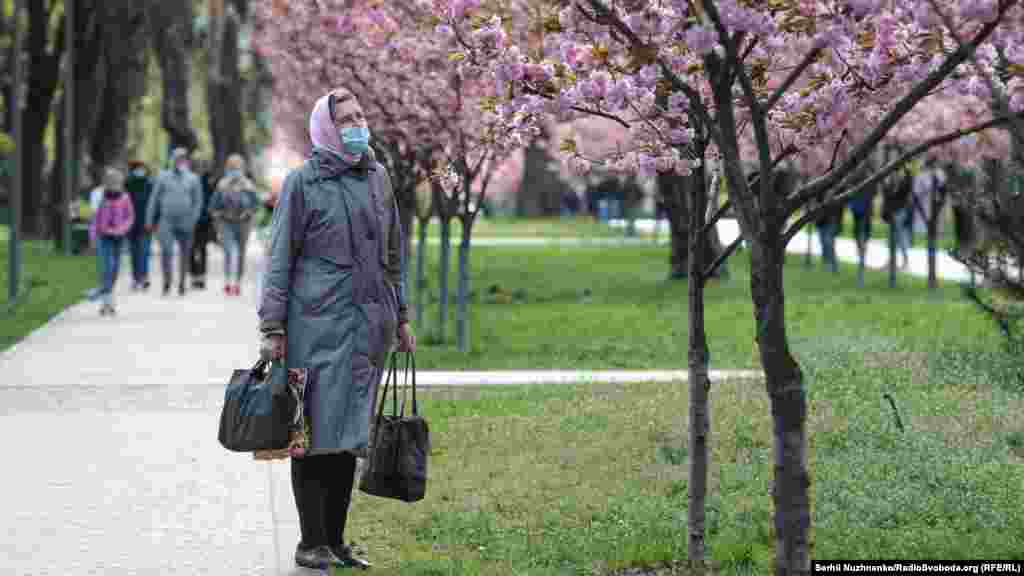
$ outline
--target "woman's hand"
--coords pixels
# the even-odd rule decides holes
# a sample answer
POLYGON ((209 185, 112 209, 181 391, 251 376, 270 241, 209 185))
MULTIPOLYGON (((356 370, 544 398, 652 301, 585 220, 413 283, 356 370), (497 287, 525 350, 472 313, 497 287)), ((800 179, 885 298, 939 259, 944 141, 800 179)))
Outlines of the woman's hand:
POLYGON ((416 339, 407 321, 398 325, 398 351, 403 352, 410 352, 414 353, 416 348, 416 339))

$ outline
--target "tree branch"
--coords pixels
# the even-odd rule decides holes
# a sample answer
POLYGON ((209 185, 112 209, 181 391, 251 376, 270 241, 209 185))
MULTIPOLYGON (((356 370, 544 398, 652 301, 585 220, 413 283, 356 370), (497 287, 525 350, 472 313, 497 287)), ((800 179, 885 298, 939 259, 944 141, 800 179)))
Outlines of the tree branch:
MULTIPOLYGON (((844 202, 861 192, 865 188, 875 185, 893 173, 908 161, 934 147, 946 144, 968 135, 1007 123, 1012 117, 1004 117, 996 118, 970 128, 954 131, 932 139, 917 146, 886 165, 869 178, 845 192, 835 195, 818 206, 808 211, 795 222, 784 234, 784 242, 788 243, 796 233, 808 223, 814 220, 826 209, 839 203, 844 202)), ((798 190, 797 194, 803 196, 804 192, 798 190)), ((1024 114, 1019 114, 1015 117, 1024 117, 1024 114)))
POLYGON ((742 233, 730 243, 707 269, 703 273, 700 281, 705 282, 715 274, 720 266, 725 262, 725 260, 733 254, 743 240, 742 233))
POLYGON ((821 47, 815 47, 805 55, 804 59, 793 69, 783 82, 768 99, 764 106, 766 112, 771 110, 799 78, 808 67, 816 61, 821 52, 821 47))
POLYGON ((969 44, 963 45, 948 56, 939 67, 928 75, 925 80, 913 87, 908 94, 898 101, 869 134, 854 150, 839 168, 818 178, 787 199, 785 209, 786 214, 792 214, 810 199, 840 182, 866 159, 871 152, 896 124, 900 120, 922 99, 926 96, 974 52, 982 42, 989 37, 1002 20, 1006 12, 1017 0, 1004 0, 1000 5, 997 17, 992 21, 985 23, 969 44))

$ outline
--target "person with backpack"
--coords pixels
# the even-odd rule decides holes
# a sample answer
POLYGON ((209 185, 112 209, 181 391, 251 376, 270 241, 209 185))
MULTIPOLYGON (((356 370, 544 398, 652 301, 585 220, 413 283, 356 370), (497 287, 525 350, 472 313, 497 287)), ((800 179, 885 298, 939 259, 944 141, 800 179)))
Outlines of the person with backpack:
POLYGON ((240 295, 241 280, 244 272, 244 262, 253 219, 260 206, 260 200, 254 185, 244 172, 245 164, 244 158, 238 154, 233 154, 226 161, 224 176, 220 180, 210 204, 210 215, 218 231, 225 254, 225 295, 236 296, 240 295))

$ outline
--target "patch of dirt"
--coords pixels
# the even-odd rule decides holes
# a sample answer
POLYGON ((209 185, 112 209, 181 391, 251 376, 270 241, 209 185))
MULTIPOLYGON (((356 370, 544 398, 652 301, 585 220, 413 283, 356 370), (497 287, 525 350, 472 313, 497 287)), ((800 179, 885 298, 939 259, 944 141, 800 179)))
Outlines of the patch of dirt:
POLYGON ((876 368, 910 368, 916 373, 926 368, 927 364, 927 354, 919 352, 866 352, 863 356, 864 367, 869 369, 876 368))

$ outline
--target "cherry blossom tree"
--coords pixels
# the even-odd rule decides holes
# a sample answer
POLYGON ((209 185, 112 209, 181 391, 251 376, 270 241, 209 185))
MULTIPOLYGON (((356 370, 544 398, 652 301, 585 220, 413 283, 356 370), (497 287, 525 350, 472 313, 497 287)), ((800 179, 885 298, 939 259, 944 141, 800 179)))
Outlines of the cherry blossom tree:
MULTIPOLYGON (((435 176, 433 211, 440 217, 442 232, 440 283, 441 295, 439 334, 443 343, 447 318, 450 223, 453 216, 462 219, 464 234, 460 255, 459 316, 459 348, 466 349, 469 238, 471 227, 481 203, 470 196, 485 194, 487 179, 494 155, 506 149, 480 121, 480 99, 491 97, 489 84, 485 85, 448 68, 449 47, 435 39, 427 4, 327 0, 317 3, 260 2, 254 9, 258 23, 257 37, 262 53, 270 59, 275 81, 275 133, 284 145, 307 150, 306 124, 309 110, 320 95, 341 84, 357 94, 372 130, 379 158, 388 166, 399 203, 407 238, 406 255, 413 216, 419 214, 415 191, 428 177, 435 176), (455 175, 456 185, 444 186, 455 181, 441 174, 455 175), (480 180, 484 188, 472 186, 480 180)), ((421 272, 426 227, 421 225, 417 272, 421 272)), ((417 294, 418 307, 422 307, 422 296, 417 294)), ((422 277, 417 278, 416 286, 423 286, 422 277)))
MULTIPOLYGON (((1024 13, 1018 0, 920 0, 907 2, 798 0, 741 4, 734 0, 488 2, 481 0, 434 0, 438 36, 459 44, 451 59, 462 73, 492 80, 499 97, 484 110, 507 128, 501 133, 510 140, 534 134, 547 116, 598 115, 618 120, 633 132, 634 147, 597 160, 615 169, 649 174, 701 170, 708 158, 719 161, 752 256, 751 285, 758 344, 775 426, 775 574, 785 575, 809 573, 810 475, 807 467, 806 398, 803 373, 788 347, 783 288, 783 251, 791 238, 824 210, 893 174, 903 163, 933 147, 1009 122, 1024 106, 1019 85, 992 74, 1002 90, 1013 92, 1005 107, 983 117, 978 124, 936 136, 913 147, 856 183, 862 166, 891 132, 916 106, 950 85, 977 82, 981 70, 1014 69, 1024 63, 1024 13), (828 164, 788 193, 776 186, 776 169, 789 156, 807 160, 824 149, 832 153, 828 164)), ((699 483, 691 482, 691 499, 701 501, 690 509, 690 559, 703 566, 703 502, 699 483)), ((706 427, 691 421, 691 459, 707 461, 706 427)), ((691 386, 706 386, 706 358, 691 357, 691 386)))

